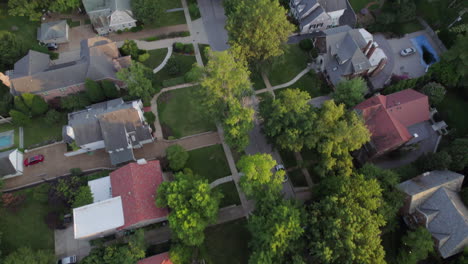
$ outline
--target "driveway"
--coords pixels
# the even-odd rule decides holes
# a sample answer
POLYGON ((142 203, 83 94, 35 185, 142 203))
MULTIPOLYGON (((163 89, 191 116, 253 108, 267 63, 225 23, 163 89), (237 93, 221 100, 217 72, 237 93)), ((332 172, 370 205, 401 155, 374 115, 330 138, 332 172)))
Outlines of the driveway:
POLYGON ((369 79, 372 85, 372 90, 377 90, 382 89, 385 85, 390 79, 392 75, 394 68, 396 56, 391 47, 390 44, 385 37, 381 34, 374 34, 374 41, 376 41, 381 49, 383 50, 387 57, 387 63, 381 72, 375 76, 370 78, 369 79))
POLYGON ((227 19, 224 13, 224 9, 222 3, 223 0, 198 0, 198 4, 209 43, 212 49, 216 51, 222 51, 228 49, 229 47, 227 43, 228 39, 228 35, 225 29, 226 19, 227 19))
POLYGON ((90 243, 87 241, 78 240, 74 239, 74 230, 73 225, 71 225, 65 229, 61 230, 55 230, 54 234, 55 236, 55 254, 57 258, 61 258, 69 256, 76 255, 78 261, 83 260, 81 259, 88 255, 91 249, 90 243))

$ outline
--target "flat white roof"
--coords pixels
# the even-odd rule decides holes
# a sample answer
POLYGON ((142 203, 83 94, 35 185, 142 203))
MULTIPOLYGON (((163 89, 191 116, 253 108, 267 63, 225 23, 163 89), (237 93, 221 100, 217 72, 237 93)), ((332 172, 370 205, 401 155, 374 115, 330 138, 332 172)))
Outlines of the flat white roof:
POLYGON ((88 181, 88 184, 91 190, 93 197, 93 202, 95 203, 106 200, 112 198, 112 190, 111 185, 110 176, 106 176, 106 177, 101 178, 90 181, 88 181))
POLYGON ((82 239, 94 236, 107 231, 113 230, 124 225, 124 218, 121 197, 119 196, 114 198, 105 200, 100 202, 73 209, 74 225, 74 235, 75 239, 82 239))

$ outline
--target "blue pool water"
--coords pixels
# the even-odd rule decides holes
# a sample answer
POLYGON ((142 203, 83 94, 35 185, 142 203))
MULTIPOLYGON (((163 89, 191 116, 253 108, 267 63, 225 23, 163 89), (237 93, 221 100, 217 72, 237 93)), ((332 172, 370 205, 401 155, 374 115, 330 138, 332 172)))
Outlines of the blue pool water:
POLYGON ((412 38, 411 41, 416 49, 417 49, 418 53, 421 54, 420 59, 421 64, 425 67, 427 67, 438 61, 439 61, 439 57, 434 49, 430 44, 426 36, 423 35, 412 38), (428 64, 424 61, 423 56, 423 47, 430 53, 432 54, 435 60, 432 63, 428 64))
POLYGON ((8 134, 10 135, 4 135, 0 136, 0 149, 10 147, 12 144, 13 146, 13 134, 8 134))

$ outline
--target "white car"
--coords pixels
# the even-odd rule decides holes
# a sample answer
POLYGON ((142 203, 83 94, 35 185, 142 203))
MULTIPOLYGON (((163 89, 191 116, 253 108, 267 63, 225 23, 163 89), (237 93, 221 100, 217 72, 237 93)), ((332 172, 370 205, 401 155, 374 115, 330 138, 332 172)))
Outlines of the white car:
POLYGON ((410 47, 411 48, 407 48, 400 51, 400 55, 404 57, 404 56, 408 56, 415 53, 417 51, 414 48, 410 47))
POLYGON ((77 263, 77 257, 75 256, 68 256, 70 257, 65 257, 57 261, 57 264, 73 264, 77 263))

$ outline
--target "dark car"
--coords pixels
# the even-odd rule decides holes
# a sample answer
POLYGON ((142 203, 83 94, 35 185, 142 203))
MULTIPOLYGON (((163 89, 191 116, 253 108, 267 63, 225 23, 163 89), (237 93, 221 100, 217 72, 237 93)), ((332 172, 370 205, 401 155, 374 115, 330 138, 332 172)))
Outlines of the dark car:
POLYGON ((48 50, 57 50, 58 48, 58 47, 57 43, 49 43, 45 46, 47 46, 48 50))
POLYGON ((44 161, 44 156, 40 154, 38 155, 36 155, 28 158, 24 160, 24 165, 25 167, 39 163, 44 161))

